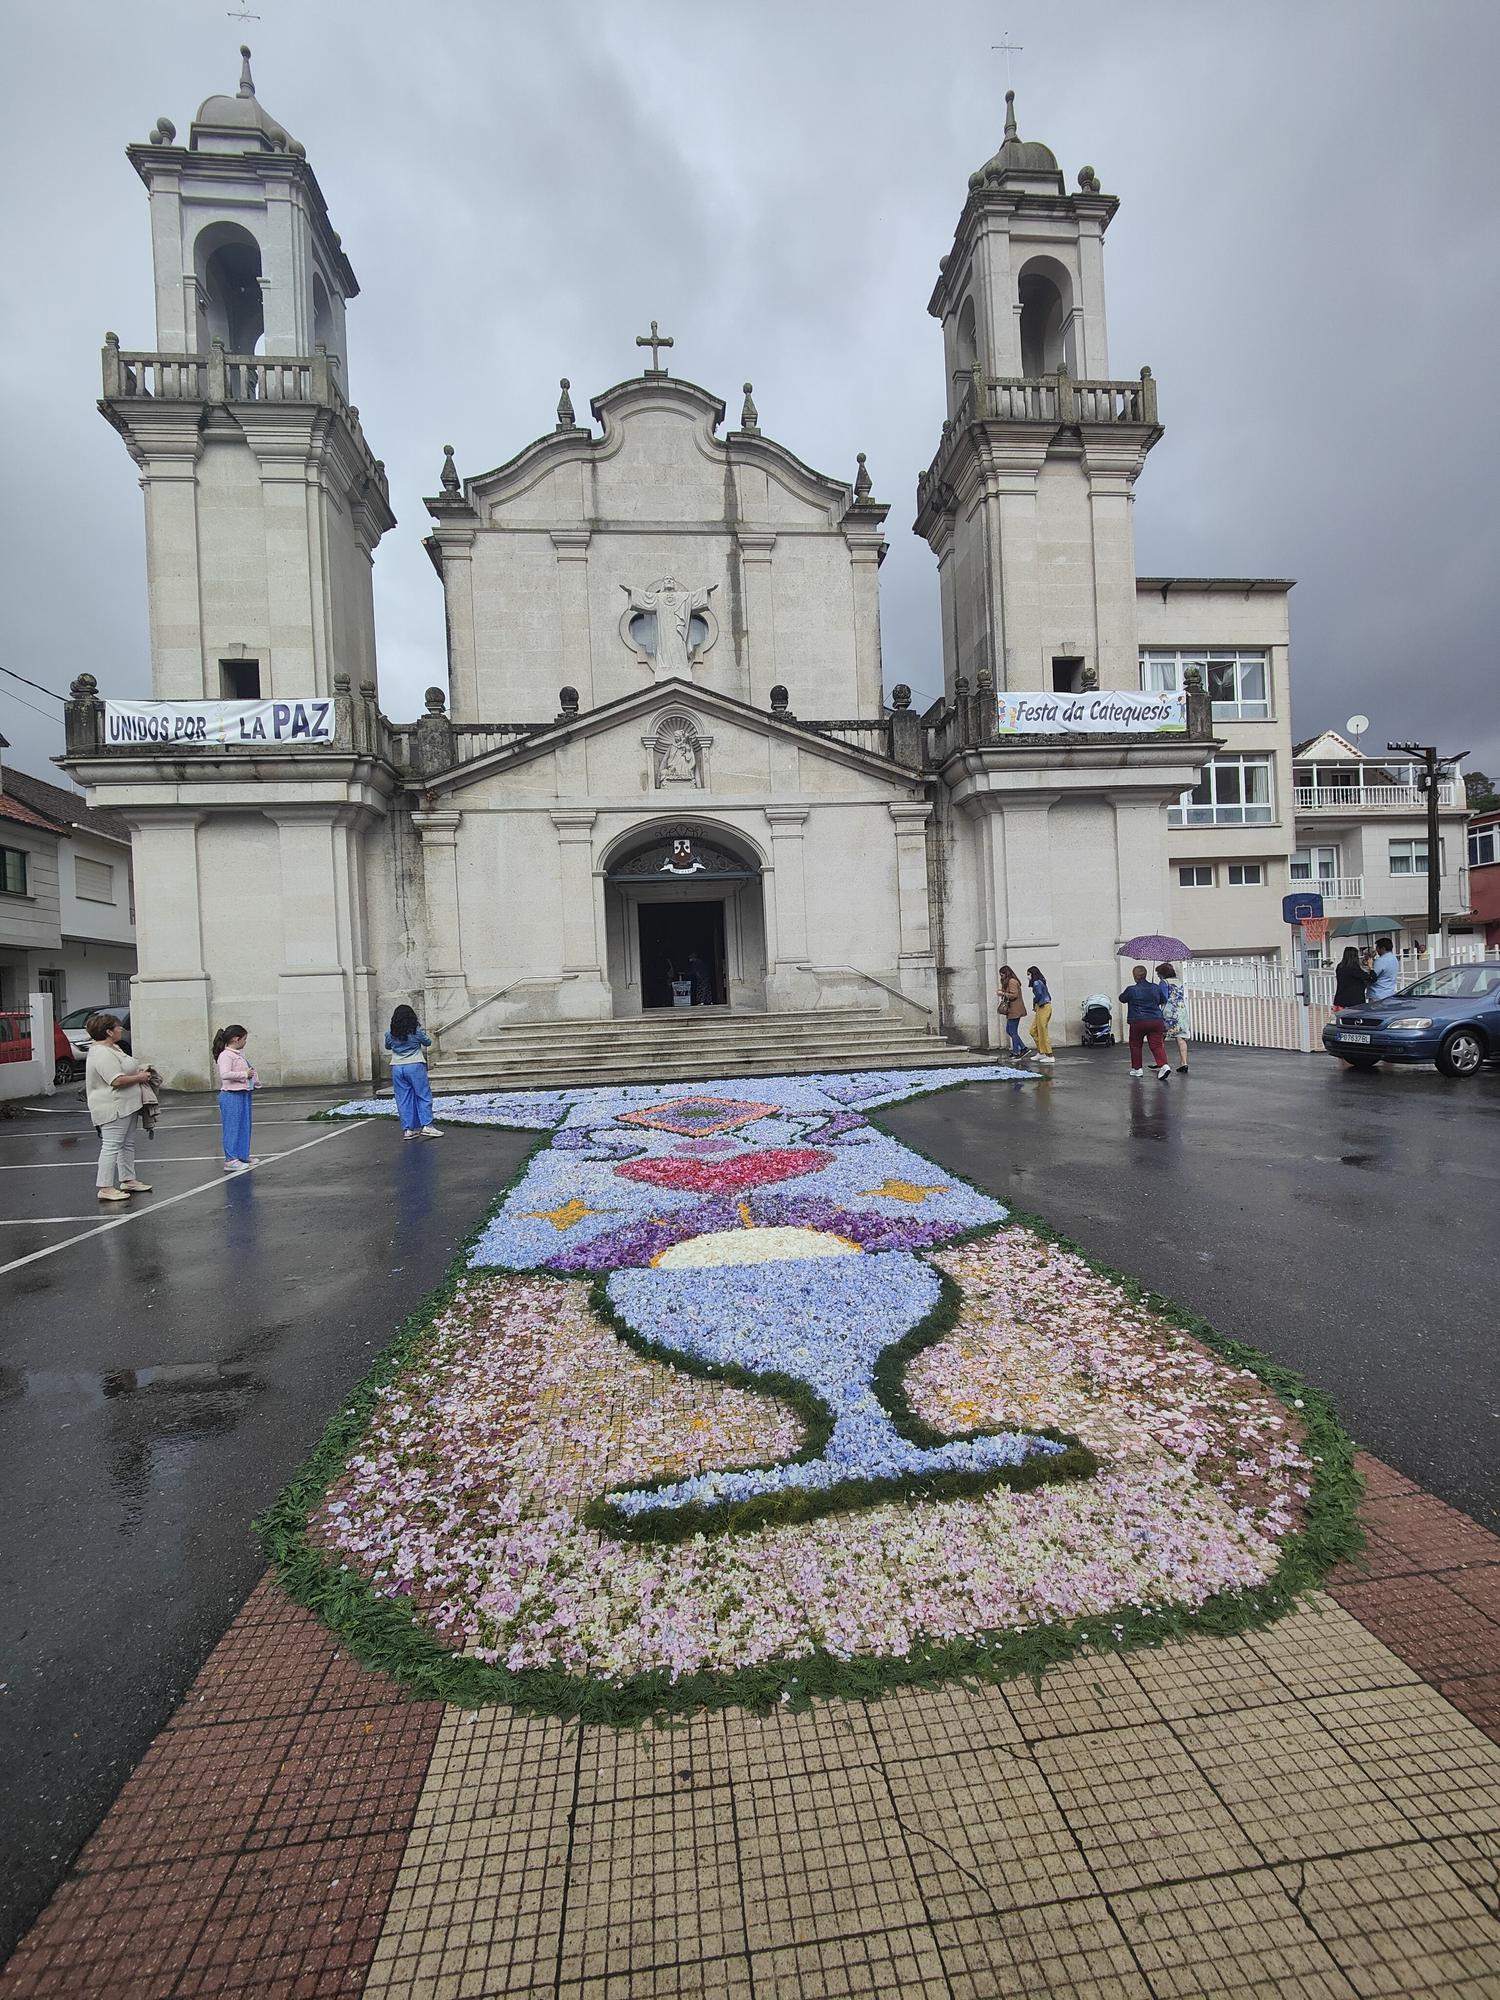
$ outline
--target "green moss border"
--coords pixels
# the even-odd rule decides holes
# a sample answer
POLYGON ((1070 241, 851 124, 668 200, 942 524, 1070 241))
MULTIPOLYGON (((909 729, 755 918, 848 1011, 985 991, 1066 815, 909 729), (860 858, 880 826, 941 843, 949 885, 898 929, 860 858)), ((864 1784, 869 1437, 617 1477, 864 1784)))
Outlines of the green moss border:
MULTIPOLYGON (((414 1619, 405 1600, 384 1597, 350 1566, 335 1561, 308 1541, 309 1520, 367 1431, 380 1392, 418 1359, 438 1316, 453 1300, 470 1251, 550 1134, 543 1131, 465 1239, 441 1284, 411 1313, 330 1422, 311 1454, 272 1506, 253 1525, 287 1595, 321 1616, 360 1665, 392 1676, 414 1696, 471 1708, 503 1703, 525 1712, 623 1727, 711 1708, 806 1708, 815 1699, 871 1699, 898 1688, 963 1678, 996 1684, 1024 1674, 1038 1679, 1047 1668, 1088 1652, 1115 1653, 1193 1635, 1228 1636, 1265 1627, 1282 1616, 1335 1565, 1356 1555, 1364 1542, 1356 1514, 1364 1483, 1354 1463, 1355 1445, 1339 1423, 1330 1398, 1257 1350, 1218 1334, 1207 1321, 1101 1261, 1049 1224, 1012 1209, 1006 1220, 941 1248, 1014 1227, 1055 1244, 1229 1363, 1249 1370, 1296 1413, 1303 1426, 1312 1473, 1302 1528, 1285 1541, 1276 1571, 1262 1586, 1213 1595, 1197 1609, 1128 1607, 1110 1614, 920 1647, 903 1657, 863 1656, 845 1659, 826 1653, 723 1672, 700 1672, 676 1680, 659 1671, 620 1681, 589 1680, 554 1669, 505 1669, 450 1651, 414 1619)), ((902 1101, 904 1105, 970 1081, 962 1075, 902 1101)))

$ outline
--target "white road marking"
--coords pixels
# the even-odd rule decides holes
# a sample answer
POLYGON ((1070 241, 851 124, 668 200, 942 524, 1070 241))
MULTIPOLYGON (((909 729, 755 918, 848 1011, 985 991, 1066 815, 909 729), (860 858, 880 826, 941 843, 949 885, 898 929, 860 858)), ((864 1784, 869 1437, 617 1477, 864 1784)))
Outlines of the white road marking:
MULTIPOLYGON (((40 1170, 77 1169, 82 1168, 93 1169, 98 1162, 92 1157, 73 1160, 6 1164, 0 1166, 0 1171, 32 1172, 40 1170)), ((222 1160, 223 1155, 174 1156, 140 1152, 138 1163, 150 1166, 165 1164, 202 1162, 222 1160)), ((284 1157, 283 1152, 261 1156, 268 1159, 284 1157)))
POLYGON ((86 1222, 93 1218, 86 1216, 43 1216, 20 1218, 0 1218, 0 1227, 9 1226, 20 1227, 34 1225, 86 1222))
MULTIPOLYGON (((0 1266, 0 1275, 53 1255, 75 1244, 157 1213, 170 1206, 216 1188, 221 1188, 273 1161, 263 1160, 243 1169, 240 1175, 218 1175, 212 1181, 163 1199, 65 1239, 58 1244, 38 1250, 0 1266)), ((346 1129, 356 1129, 368 1120, 351 1120, 345 1125, 336 1125, 316 1138, 275 1157, 284 1158, 337 1137, 346 1129)))

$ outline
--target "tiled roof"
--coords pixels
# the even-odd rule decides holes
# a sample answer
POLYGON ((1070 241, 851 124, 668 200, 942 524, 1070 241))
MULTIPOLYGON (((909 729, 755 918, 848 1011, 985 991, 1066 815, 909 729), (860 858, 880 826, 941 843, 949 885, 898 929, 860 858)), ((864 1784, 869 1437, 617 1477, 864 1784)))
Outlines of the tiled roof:
POLYGON ((1 795, 20 803, 64 828, 75 826, 127 844, 130 840, 130 830, 124 818, 114 811, 90 806, 80 794, 23 772, 7 767, 0 776, 1 795))
MULTIPOLYGON (((65 834, 65 827, 22 804, 7 792, 0 792, 0 817, 16 822, 36 826, 59 835, 65 834)), ((6 774, 5 783, 9 786, 10 774, 6 774)))

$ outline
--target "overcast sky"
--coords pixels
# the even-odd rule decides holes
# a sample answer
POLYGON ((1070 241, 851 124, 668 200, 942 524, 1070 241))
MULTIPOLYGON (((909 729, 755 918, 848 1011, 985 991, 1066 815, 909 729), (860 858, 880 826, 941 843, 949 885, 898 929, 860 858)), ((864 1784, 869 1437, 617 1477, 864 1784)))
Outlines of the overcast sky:
MULTIPOLYGON (((675 337, 671 368, 737 404, 750 377, 764 430, 821 470, 849 478, 860 448, 891 511, 883 588, 885 675, 929 698, 942 686, 934 566, 910 528, 915 477, 934 452, 942 409, 941 337, 924 309, 974 169, 1002 136, 1004 31, 1013 39, 1021 135, 1051 144, 1071 186, 1086 161, 1123 204, 1106 242, 1111 362, 1116 377, 1153 366, 1166 429, 1137 490, 1141 574, 1291 576, 1296 733, 1369 714, 1369 748, 1392 736, 1431 739, 1500 774, 1497 295, 1500 252, 1493 112, 1500 25, 1496 0, 1322 0, 978 5, 978 0, 444 0, 244 0, 261 18, 241 22, 218 0, 59 0, 6 11, 3 145, 4 663, 59 691, 84 667, 113 695, 149 695, 141 504, 132 462, 96 410, 102 332, 154 346, 146 193, 122 154, 165 112, 183 139, 201 98, 237 87, 239 40, 251 42, 259 100, 306 146, 363 289, 350 311, 350 393, 389 475, 398 525, 376 556, 382 704, 401 720, 444 673, 442 592, 420 546, 447 441, 465 475, 494 467, 552 425, 559 375, 571 376, 576 404, 640 368, 634 338, 653 316, 675 337)), ((13 762, 44 774, 61 743, 57 704, 0 676, 0 722, 13 762)))

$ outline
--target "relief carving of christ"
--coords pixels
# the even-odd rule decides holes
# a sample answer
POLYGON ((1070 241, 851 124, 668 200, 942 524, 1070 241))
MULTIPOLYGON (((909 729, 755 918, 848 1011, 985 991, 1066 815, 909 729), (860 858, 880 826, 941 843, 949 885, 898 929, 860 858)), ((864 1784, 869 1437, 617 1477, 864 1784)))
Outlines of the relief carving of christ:
POLYGON ((628 599, 627 622, 638 613, 653 613, 655 618, 655 644, 651 660, 657 678, 689 677, 694 647, 692 625, 695 615, 706 613, 716 584, 700 590, 689 589, 669 574, 639 592, 623 584, 628 599))

